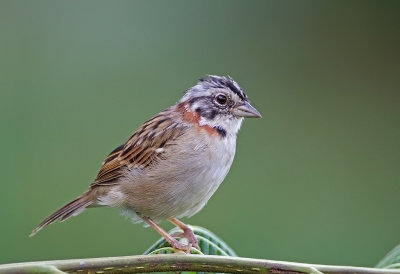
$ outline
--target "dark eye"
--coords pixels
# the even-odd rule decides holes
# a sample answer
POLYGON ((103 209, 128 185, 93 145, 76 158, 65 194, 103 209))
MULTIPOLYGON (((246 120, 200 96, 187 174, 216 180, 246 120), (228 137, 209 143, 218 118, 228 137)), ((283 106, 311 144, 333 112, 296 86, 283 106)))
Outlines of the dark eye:
POLYGON ((219 94, 216 96, 216 100, 218 104, 222 105, 226 105, 228 99, 226 98, 228 97, 223 94, 219 94))

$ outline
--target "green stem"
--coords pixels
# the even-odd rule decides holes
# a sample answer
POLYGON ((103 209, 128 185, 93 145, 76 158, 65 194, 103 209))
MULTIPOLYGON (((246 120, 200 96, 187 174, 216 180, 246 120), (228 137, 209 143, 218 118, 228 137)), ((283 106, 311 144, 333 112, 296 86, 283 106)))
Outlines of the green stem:
POLYGON ((201 255, 171 254, 165 255, 147 255, 101 258, 64 260, 19 263, 0 265, 0 273, 60 273, 64 272, 83 273, 127 273, 150 272, 185 271, 239 273, 288 273, 292 274, 303 273, 326 273, 330 274, 347 273, 381 273, 383 274, 396 273, 400 274, 400 270, 358 267, 344 266, 315 265, 309 264, 279 261, 223 256, 201 255))

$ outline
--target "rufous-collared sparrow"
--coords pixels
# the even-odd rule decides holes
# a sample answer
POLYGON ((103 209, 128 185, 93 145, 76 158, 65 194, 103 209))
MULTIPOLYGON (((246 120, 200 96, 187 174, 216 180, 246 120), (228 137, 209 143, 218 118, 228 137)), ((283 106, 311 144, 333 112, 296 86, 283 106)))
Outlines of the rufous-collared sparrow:
POLYGON ((41 222, 32 232, 31 237, 46 226, 58 220, 62 221, 79 214, 88 207, 101 206, 117 207, 134 222, 144 222, 156 229, 174 248, 188 251, 191 246, 199 248, 192 229, 177 219, 184 217, 190 217, 202 209, 224 179, 230 168, 235 154, 237 134, 242 123, 243 117, 261 117, 260 113, 250 105, 246 95, 239 85, 231 78, 211 75, 202 79, 187 91, 177 104, 163 111, 143 124, 125 143, 114 150, 107 156, 95 180, 91 184, 88 190, 71 202, 63 206, 41 222), (163 220, 168 220, 184 231, 179 235, 170 235, 157 224, 163 220), (179 242, 175 237, 187 237, 189 245, 179 242))

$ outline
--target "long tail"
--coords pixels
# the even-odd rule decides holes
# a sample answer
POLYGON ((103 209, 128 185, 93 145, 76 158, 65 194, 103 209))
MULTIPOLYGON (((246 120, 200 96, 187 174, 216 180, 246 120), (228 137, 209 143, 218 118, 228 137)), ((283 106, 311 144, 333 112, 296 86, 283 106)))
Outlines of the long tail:
POLYGON ((76 199, 65 205, 53 213, 41 222, 32 232, 29 236, 31 237, 33 236, 46 226, 51 224, 58 220, 63 221, 67 219, 72 216, 75 216, 81 213, 84 209, 93 204, 93 199, 89 193, 89 190, 76 199))

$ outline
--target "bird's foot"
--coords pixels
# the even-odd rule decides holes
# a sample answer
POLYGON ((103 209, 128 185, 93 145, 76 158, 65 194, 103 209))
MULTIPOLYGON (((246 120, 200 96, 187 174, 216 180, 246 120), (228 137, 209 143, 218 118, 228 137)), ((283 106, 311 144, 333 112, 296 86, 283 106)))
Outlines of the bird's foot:
POLYGON ((166 239, 171 246, 172 248, 184 251, 186 254, 190 254, 190 252, 192 245, 191 243, 187 244, 182 243, 177 240, 177 239, 172 238, 170 239, 166 239))
MULTIPOLYGON (((194 234, 192 229, 189 227, 187 226, 182 229, 183 231, 184 232, 180 232, 174 233, 170 236, 174 237, 185 238, 188 240, 189 244, 189 246, 193 246, 195 248, 200 251, 200 250, 197 239, 194 234)), ((190 248, 189 249, 190 251, 190 248)))
MULTIPOLYGON (((185 244, 180 242, 172 236, 167 233, 150 218, 148 217, 143 217, 143 220, 148 224, 154 228, 157 232, 161 234, 164 239, 170 244, 172 248, 176 249, 181 250, 188 254, 189 253, 192 246, 189 239, 189 244, 185 244)), ((197 244, 197 239, 196 242, 197 244)))

